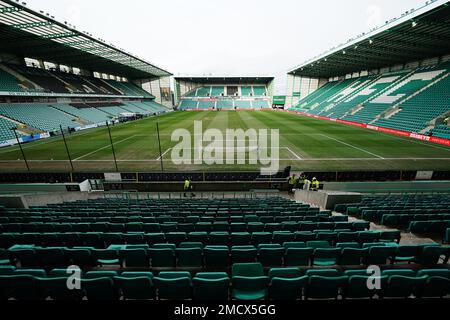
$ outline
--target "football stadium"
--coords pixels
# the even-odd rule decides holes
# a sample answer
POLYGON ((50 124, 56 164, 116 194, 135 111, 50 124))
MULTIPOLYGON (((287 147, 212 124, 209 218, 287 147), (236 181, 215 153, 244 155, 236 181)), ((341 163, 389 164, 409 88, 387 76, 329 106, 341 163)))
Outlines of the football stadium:
MULTIPOLYGON (((0 0, 0 301, 89 303, 83 301, 115 301, 144 300, 155 309, 167 302, 184 301, 168 311, 169 315, 211 316, 219 311, 207 303, 221 303, 231 315, 246 314, 238 306, 254 306, 247 314, 278 316, 289 306, 295 310, 308 303, 367 303, 368 307, 383 302, 434 302, 449 307, 450 287, 450 1, 438 0, 425 2, 314 57, 303 47, 310 59, 282 69, 284 88, 279 91, 280 75, 268 74, 263 64, 258 74, 183 74, 155 64, 136 55, 22 2, 0 0)), ((132 35, 134 26, 122 24, 132 35)))

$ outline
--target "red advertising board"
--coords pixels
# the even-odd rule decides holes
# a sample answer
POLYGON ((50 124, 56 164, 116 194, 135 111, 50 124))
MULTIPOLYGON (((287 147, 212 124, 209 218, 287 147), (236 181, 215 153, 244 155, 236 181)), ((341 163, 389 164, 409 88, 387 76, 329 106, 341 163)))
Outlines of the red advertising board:
POLYGON ((337 119, 330 118, 321 116, 313 115, 301 112, 289 110, 284 110, 288 112, 322 120, 326 120, 344 124, 349 125, 355 126, 372 130, 396 135, 434 143, 443 145, 450 146, 450 139, 440 138, 438 137, 428 136, 416 133, 409 132, 393 129, 376 126, 368 124, 364 124, 345 120, 337 119))

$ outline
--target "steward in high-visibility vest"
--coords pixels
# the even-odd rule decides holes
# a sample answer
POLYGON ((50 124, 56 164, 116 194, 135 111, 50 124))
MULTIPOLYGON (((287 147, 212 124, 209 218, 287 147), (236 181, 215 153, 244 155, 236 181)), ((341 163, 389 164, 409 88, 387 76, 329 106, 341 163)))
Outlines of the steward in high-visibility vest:
POLYGON ((187 197, 186 193, 190 191, 191 193, 191 197, 195 196, 194 195, 192 192, 193 187, 192 187, 191 183, 191 179, 189 178, 185 180, 183 187, 184 193, 184 197, 187 197))
POLYGON ((303 174, 301 174, 298 181, 298 186, 299 188, 303 188, 304 184, 305 184, 306 176, 303 174))
POLYGON ((296 175, 295 174, 290 177, 289 177, 288 181, 289 187, 289 193, 293 193, 293 189, 296 187, 297 181, 296 175))
POLYGON ((320 190, 319 189, 320 184, 316 177, 315 176, 312 180, 311 185, 311 190, 316 191, 320 190))

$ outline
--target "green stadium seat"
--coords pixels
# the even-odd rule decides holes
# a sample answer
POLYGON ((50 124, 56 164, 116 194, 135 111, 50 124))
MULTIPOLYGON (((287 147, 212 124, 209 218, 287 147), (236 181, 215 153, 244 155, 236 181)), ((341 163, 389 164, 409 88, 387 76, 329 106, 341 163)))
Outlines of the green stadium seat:
POLYGON ((239 246, 248 245, 250 242, 251 238, 251 234, 247 232, 232 232, 230 235, 230 244, 233 246, 239 246))
MULTIPOLYGON (((91 301, 113 301, 119 299, 119 295, 118 290, 113 281, 113 277, 93 277, 95 278, 81 279, 81 287, 85 290, 87 299, 91 301)), ((88 272, 86 275, 90 274, 88 272)))
POLYGON ((85 278, 87 279, 102 278, 106 277, 113 278, 116 276, 118 276, 118 272, 114 270, 96 270, 92 271, 87 271, 85 274, 85 278))
POLYGON ((140 267, 144 268, 150 266, 148 254, 146 249, 140 249, 136 248, 138 249, 127 249, 122 251, 122 253, 125 263, 126 267, 140 267))
POLYGON ((258 250, 252 246, 248 245, 243 245, 245 246, 233 246, 231 249, 231 260, 233 264, 236 263, 248 263, 256 261, 258 252, 258 250))
POLYGON ((183 242, 179 244, 178 248, 196 248, 203 249, 204 246, 202 242, 183 242))
POLYGON ((280 247, 278 248, 263 248, 265 247, 258 249, 258 261, 264 265, 265 266, 282 266, 283 264, 283 259, 285 251, 285 249, 280 247))
POLYGON ((228 244, 229 242, 230 234, 227 232, 211 232, 209 235, 209 243, 213 245, 221 245, 228 244))
POLYGON ((232 276, 232 288, 233 286, 232 294, 232 298, 238 300, 257 300, 266 299, 268 291, 267 289, 269 281, 269 278, 265 276, 232 276))
POLYGON ((187 239, 186 233, 184 232, 168 232, 170 233, 166 233, 165 235, 167 242, 177 244, 175 245, 179 245, 181 242, 185 242, 187 239))
POLYGON ((51 278, 39 278, 38 280, 39 284, 45 292, 45 295, 50 297, 52 300, 59 301, 77 301, 81 300, 82 296, 82 291, 75 289, 72 290, 67 288, 67 277, 59 277, 51 276, 51 278))
POLYGON ((434 276, 427 278, 425 283, 420 291, 418 291, 418 295, 422 298, 441 298, 446 296, 450 294, 450 278, 448 277, 434 276))
POLYGON ((119 253, 117 250, 105 249, 90 249, 91 253, 95 261, 96 266, 97 265, 117 265, 121 263, 119 253))
POLYGON ((67 269, 56 268, 49 271, 48 276, 50 278, 60 278, 65 277, 66 279, 72 274, 67 272, 67 269))
POLYGON ((0 266, 5 265, 10 265, 10 261, 8 251, 4 249, 0 249, 0 266))
POLYGON ((155 233, 146 233, 144 236, 146 242, 151 245, 157 243, 162 243, 166 241, 164 233, 160 233, 159 232, 155 233))
POLYGON ((205 265, 206 268, 211 268, 227 266, 229 263, 229 250, 227 246, 206 246, 203 251, 204 255, 205 265))
POLYGON ((306 275, 310 277, 313 276, 334 277, 339 277, 341 276, 341 272, 339 270, 335 269, 310 269, 306 271, 306 275))
MULTIPOLYGON (((370 289, 367 284, 370 276, 364 275, 353 275, 349 276, 349 280, 348 285, 345 291, 345 299, 372 299, 375 294, 379 295, 379 290, 375 289, 370 289)), ((388 276, 382 276, 375 280, 380 281, 380 288, 384 287, 388 280, 388 276)))
POLYGON ((287 248, 285 252, 285 265, 288 266, 309 266, 311 263, 311 259, 313 255, 315 249, 307 247, 309 248, 287 248))
POLYGON ((379 241, 385 241, 389 242, 391 241, 395 241, 398 243, 400 242, 401 234, 401 232, 397 230, 393 231, 381 231, 379 241))
POLYGON ((309 277, 309 283, 307 288, 306 297, 308 299, 338 299, 342 289, 346 287, 348 280, 347 276, 329 277, 314 275, 309 277))
POLYGON ((45 299, 44 293, 37 280, 34 276, 30 275, 22 274, 16 274, 14 275, 4 276, 0 276, 0 287, 2 287, 3 294, 10 298, 21 301, 21 300, 30 301, 42 300, 45 299))
MULTIPOLYGON (((209 241, 209 237, 207 232, 189 232, 187 235, 187 241, 192 242, 201 242, 199 243, 207 244, 209 241)), ((228 241, 225 242, 228 243, 228 241)))
POLYGON ((450 280, 450 270, 448 269, 421 269, 417 271, 417 276, 420 277, 424 276, 433 277, 440 277, 449 278, 450 280))
POLYGON ((226 273, 225 274, 215 273, 215 275, 208 275, 205 273, 199 273, 192 279, 193 287, 193 296, 194 300, 207 301, 205 300, 225 301, 229 299, 229 294, 230 280, 226 273))
POLYGON ((175 259, 174 250, 171 248, 158 248, 152 247, 154 248, 148 249, 151 261, 151 266, 154 267, 174 267, 175 265, 175 259))
POLYGON ((334 247, 343 249, 346 248, 351 248, 360 249, 361 247, 359 243, 357 242, 339 242, 334 245, 336 246, 334 247))
POLYGON ((16 269, 15 271, 14 269, 13 275, 28 275, 36 277, 47 277, 47 274, 45 270, 43 269, 16 269))
POLYGON ((251 238, 251 244, 255 246, 258 246, 259 244, 270 243, 272 240, 272 233, 268 232, 253 232, 251 238))
POLYGON ((339 242, 351 242, 356 241, 358 237, 358 233, 354 231, 350 231, 352 232, 340 232, 337 234, 337 238, 336 241, 339 242))
POLYGON ((181 275, 178 277, 163 277, 160 275, 152 279, 157 290, 157 294, 159 299, 178 300, 184 300, 192 298, 192 293, 191 278, 186 276, 181 275))
POLYGON ((368 254, 367 254, 365 263, 368 265, 382 265, 387 264, 387 260, 392 258, 396 253, 396 247, 382 247, 374 246, 369 248, 368 254))
POLYGON ((175 251, 176 256, 177 260, 177 266, 180 267, 200 267, 202 266, 202 262, 203 252, 201 248, 177 248, 175 251))
POLYGON ((26 268, 35 267, 40 265, 40 262, 37 257, 34 249, 18 249, 16 250, 10 250, 10 255, 13 260, 18 262, 19 263, 21 267, 26 268))
POLYGON ((1 266, 0 267, 0 276, 8 275, 12 275, 16 269, 16 267, 14 266, 7 266, 3 265, 1 266))
POLYGON ((341 248, 318 248, 314 250, 313 257, 313 265, 318 266, 329 266, 336 265, 339 260, 341 252, 341 248))
POLYGON ((272 277, 270 275, 269 299, 274 300, 295 300, 300 299, 303 295, 303 291, 307 286, 309 282, 309 277, 305 276, 291 277, 280 277, 276 276, 272 277))
POLYGON ((386 287, 381 291, 381 295, 385 298, 409 298, 412 294, 416 294, 421 291, 427 279, 427 276, 417 277, 411 277, 398 275, 394 275, 389 277, 386 287))
POLYGON ((420 249, 418 246, 413 245, 405 246, 407 245, 402 245, 397 247, 397 250, 395 254, 394 262, 412 262, 419 253, 420 249))
POLYGON ((383 270, 382 272, 382 276, 391 276, 395 275, 409 277, 414 277, 416 276, 416 272, 414 270, 410 269, 389 269, 387 270, 383 270))
POLYGON ((423 251, 419 253, 414 260, 414 262, 419 264, 426 265, 431 265, 438 264, 440 259, 441 255, 445 254, 446 250, 445 248, 439 246, 435 246, 431 245, 432 246, 424 246, 422 250, 423 251))
POLYGON ((137 277, 123 276, 114 277, 114 279, 121 291, 125 300, 147 300, 155 298, 155 292, 152 281, 151 277, 145 276, 135 276, 137 277))
POLYGON ((356 248, 346 247, 341 250, 341 255, 338 262, 341 265, 361 265, 365 259, 368 252, 368 248, 356 248))

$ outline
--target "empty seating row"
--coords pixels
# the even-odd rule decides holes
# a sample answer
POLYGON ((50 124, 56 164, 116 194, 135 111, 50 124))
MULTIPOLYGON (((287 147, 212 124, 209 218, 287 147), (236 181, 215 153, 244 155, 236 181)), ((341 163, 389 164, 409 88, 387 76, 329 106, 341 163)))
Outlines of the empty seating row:
POLYGON ((11 274, 0 276, 0 300, 43 300, 49 298, 53 300, 117 300, 121 299, 148 300, 184 300, 188 299, 199 300, 258 300, 262 299, 277 300, 319 299, 404 298, 427 298, 431 297, 440 298, 450 295, 450 269, 423 269, 416 272, 410 269, 384 270, 375 279, 379 284, 372 288, 367 285, 369 278, 365 269, 340 272, 334 269, 310 270, 305 272, 296 268, 272 268, 266 276, 261 265, 256 263, 233 265, 231 276, 225 272, 198 272, 193 276, 188 271, 162 271, 155 275, 151 272, 91 271, 76 279, 80 286, 72 290, 67 287, 68 275, 66 270, 52 270, 47 277, 44 270, 12 270, 11 274))
POLYGON ((8 248, 16 244, 33 244, 48 247, 60 245, 64 245, 69 247, 86 245, 98 248, 103 248, 111 244, 152 244, 156 243, 169 242, 177 244, 187 241, 194 242, 201 242, 205 244, 230 245, 242 245, 268 243, 276 243, 281 244, 285 242, 298 241, 302 242, 307 241, 322 240, 327 241, 332 244, 339 242, 353 242, 364 243, 392 241, 400 242, 400 231, 326 231, 322 231, 299 231, 293 232, 285 231, 263 232, 223 232, 219 231, 215 232, 198 231, 190 232, 172 232, 138 233, 132 232, 128 233, 112 232, 105 233, 101 232, 34 233, 4 233, 0 234, 0 248, 8 248))
POLYGON ((431 233, 442 234, 446 229, 450 227, 450 220, 432 220, 430 221, 414 221, 410 222, 408 229, 410 232, 420 234, 431 233))
POLYGON ((261 244, 257 246, 245 245, 236 246, 210 245, 203 247, 203 243, 183 243, 177 248, 175 244, 167 243, 155 244, 151 247, 147 245, 112 245, 105 249, 96 249, 88 247, 76 247, 72 248, 60 247, 47 248, 28 246, 15 246, 8 250, 2 252, 4 263, 18 266, 23 268, 32 267, 61 267, 73 265, 84 267, 91 267, 101 265, 119 264, 128 268, 184 268, 188 267, 197 268, 217 268, 224 269, 235 263, 246 263, 258 261, 265 266, 326 266, 341 265, 345 266, 356 265, 384 265, 388 263, 414 263, 430 265, 439 263, 443 257, 442 262, 447 263, 450 256, 450 247, 436 245, 418 245, 400 246, 394 243, 368 243, 361 246, 357 243, 341 243, 335 247, 331 247, 327 241, 310 241, 308 242, 287 242, 282 245, 276 244, 261 244))
POLYGON ((124 82, 108 79, 108 80, 62 72, 57 70, 50 70, 13 64, 9 64, 5 66, 0 65, 0 91, 18 92, 29 91, 37 91, 51 93, 71 93, 113 95, 120 95, 152 97, 149 93, 133 83, 129 82, 124 82), (11 70, 20 74, 22 79, 20 80, 7 70, 11 70), (40 89, 36 89, 34 84, 38 85, 40 89))
POLYGON ((41 223, 37 222, 19 223, 3 223, 0 227, 0 233, 48 232, 174 232, 178 231, 183 232, 206 231, 246 232, 279 231, 292 231, 337 230, 362 231, 369 228, 369 223, 363 221, 351 222, 305 222, 287 221, 275 223, 251 222, 238 222, 230 223, 225 221, 221 222, 208 222, 186 223, 169 222, 159 223, 146 223, 138 222, 120 223, 98 222, 93 223, 81 222, 77 223, 73 222, 67 223, 41 223))

